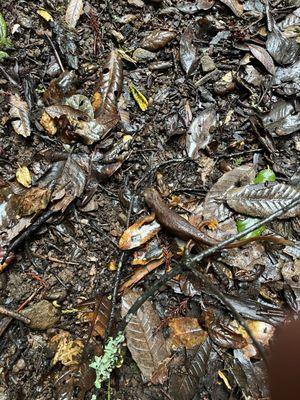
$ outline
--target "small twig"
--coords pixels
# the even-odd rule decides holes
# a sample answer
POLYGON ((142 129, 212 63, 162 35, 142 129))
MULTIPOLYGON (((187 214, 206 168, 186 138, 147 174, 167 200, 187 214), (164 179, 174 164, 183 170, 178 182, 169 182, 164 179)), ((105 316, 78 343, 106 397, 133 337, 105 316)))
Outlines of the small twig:
POLYGON ((62 63, 59 55, 51 39, 48 35, 49 34, 45 33, 45 36, 49 42, 54 52, 55 56, 56 59, 58 64, 59 64, 61 71, 64 72, 65 70, 62 63))
POLYGON ((21 315, 17 312, 10 310, 0 305, 0 314, 8 317, 16 319, 26 324, 28 324, 30 323, 30 319, 25 317, 21 315))

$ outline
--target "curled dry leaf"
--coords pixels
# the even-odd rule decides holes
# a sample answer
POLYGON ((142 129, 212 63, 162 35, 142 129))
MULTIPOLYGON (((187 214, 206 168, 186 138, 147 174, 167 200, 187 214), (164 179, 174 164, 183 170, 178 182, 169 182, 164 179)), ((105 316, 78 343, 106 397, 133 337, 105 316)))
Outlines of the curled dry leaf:
MULTIPOLYGON (((149 381, 159 366, 169 355, 164 337, 160 331, 157 332, 157 328, 160 324, 160 320, 155 311, 150 301, 148 300, 139 308, 136 314, 131 319, 127 325, 125 331, 128 349, 129 349, 133 358, 144 376, 149 381)), ((140 293, 129 291, 122 297, 122 317, 125 317, 129 309, 138 298, 140 293)))
POLYGON ((29 113, 29 109, 28 105, 25 101, 21 100, 20 96, 17 94, 12 94, 10 97, 10 102, 11 106, 10 113, 10 117, 13 119, 12 124, 14 131, 18 134, 24 137, 28 137, 31 133, 29 113))
MULTIPOLYGON (((300 197, 300 191, 299 187, 278 183, 268 183, 268 185, 262 184, 250 185, 239 188, 230 189, 225 195, 226 200, 229 206, 239 213, 249 215, 255 217, 267 217, 292 201, 300 197)), ((300 215, 300 205, 293 208, 279 218, 288 218, 298 216, 300 215)))
POLYGON ((149 216, 143 217, 128 228, 123 234, 120 239, 119 244, 119 248, 123 250, 129 250, 140 246, 148 241, 153 237, 160 231, 161 227, 159 223, 154 220, 154 213, 149 216))
POLYGON ((45 112, 52 118, 59 118, 63 116, 67 116, 69 119, 82 120, 86 120, 88 117, 86 113, 80 110, 74 108, 68 105, 53 105, 45 108, 45 112))
POLYGON ((31 177, 29 169, 25 166, 23 167, 19 167, 16 172, 16 178, 19 183, 25 187, 28 188, 31 186, 31 177))
POLYGON ((164 47, 172 40, 176 37, 176 33, 175 32, 160 30, 155 30, 145 37, 142 41, 140 45, 143 48, 152 51, 160 49, 164 47))
POLYGON ((237 0, 220 0, 223 4, 227 5, 237 17, 239 17, 243 14, 244 10, 244 6, 237 0))
POLYGON ((180 61, 183 69, 187 75, 191 74, 195 70, 198 60, 197 47, 192 43, 195 38, 194 28, 194 24, 189 24, 182 35, 180 41, 180 61))
POLYGON ((210 108, 201 112, 192 122, 187 132, 186 141, 186 148, 188 156, 196 160, 199 156, 199 150, 205 148, 208 144, 210 142, 212 130, 216 127, 217 123, 217 114, 214 108, 210 108))
POLYGON ((83 11, 83 0, 70 0, 66 11, 65 17, 65 21, 70 28, 75 28, 76 25, 83 11))
POLYGON ((263 48, 259 46, 252 44, 248 44, 249 49, 254 57, 263 65, 270 74, 274 75, 276 71, 276 69, 273 60, 268 52, 263 48))
POLYGON ((252 164, 246 164, 236 168, 231 171, 227 172, 215 183, 207 194, 204 201, 203 208, 203 217, 206 221, 215 218, 220 222, 232 215, 231 210, 224 203, 224 197, 227 191, 234 187, 242 184, 244 185, 251 182, 255 177, 255 170, 252 164))
POLYGON ((168 324, 170 328, 170 344, 173 349, 177 349, 181 347, 185 347, 187 349, 191 349, 202 344, 206 338, 207 334, 200 326, 197 318, 187 317, 179 317, 175 318, 168 319, 168 324))

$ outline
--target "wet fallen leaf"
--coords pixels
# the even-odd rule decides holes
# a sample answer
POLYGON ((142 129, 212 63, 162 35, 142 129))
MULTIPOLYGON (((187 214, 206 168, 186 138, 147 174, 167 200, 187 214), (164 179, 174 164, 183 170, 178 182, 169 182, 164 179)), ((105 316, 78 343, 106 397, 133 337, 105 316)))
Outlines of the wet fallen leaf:
POLYGON ((64 104, 81 111, 85 113, 91 121, 94 117, 94 112, 93 107, 89 99, 85 96, 80 94, 76 94, 69 97, 65 100, 64 104))
POLYGON ((65 17, 65 21, 70 28, 75 28, 76 25, 83 11, 83 0, 70 0, 66 11, 65 17))
POLYGON ((31 177, 29 169, 25 166, 23 167, 19 167, 16 172, 16 178, 19 183, 25 187, 28 188, 31 186, 31 177))
POLYGON ((14 131, 18 134, 24 137, 30 136, 31 132, 30 124, 29 109, 28 105, 25 101, 21 100, 20 96, 18 94, 14 94, 10 96, 10 102, 11 106, 10 113, 10 117, 13 119, 12 124, 14 131))
MULTIPOLYGON (((159 325, 160 321, 150 301, 148 300, 140 307, 135 315, 130 320, 125 329, 125 334, 128 348, 132 356, 146 380, 150 380, 153 374, 156 370, 161 362, 168 358, 169 353, 166 347, 166 342, 161 332, 156 330, 159 325)), ((139 293, 133 291, 129 291, 124 295, 122 297, 122 317, 124 318, 127 312, 139 296, 139 293)))
POLYGON ((174 400, 192 400, 198 391, 199 383, 206 373, 210 356, 212 349, 211 341, 208 337, 198 348, 195 353, 190 359, 188 363, 184 368, 184 373, 177 374, 175 373, 171 375, 170 380, 170 394, 174 400))
POLYGON ((259 172, 256 176, 254 180, 254 183, 257 184, 267 182, 273 182, 276 180, 276 176, 273 170, 271 170, 268 166, 267 168, 260 171, 259 172))
POLYGON ((221 378, 228 390, 232 390, 232 388, 229 382, 227 377, 226 376, 224 372, 219 370, 218 373, 219 377, 221 378))
POLYGON ((299 56, 299 46, 297 42, 293 39, 284 37, 277 26, 275 26, 272 32, 268 36, 266 43, 266 48, 269 53, 275 61, 282 65, 286 65, 291 64, 297 61, 299 56))
POLYGON ((244 6, 237 0, 220 0, 223 4, 227 5, 237 17, 243 16, 242 15, 244 10, 244 6))
POLYGON ((216 110, 212 108, 208 108, 200 113, 192 122, 187 132, 186 141, 186 148, 188 156, 194 159, 196 159, 200 156, 199 151, 200 149, 204 149, 209 143, 211 139, 211 134, 213 130, 217 124, 217 115, 216 110))
POLYGON ((134 252, 134 254, 133 258, 131 262, 132 265, 145 265, 149 263, 151 261, 153 261, 162 257, 163 253, 162 247, 161 246, 156 238, 153 238, 153 239, 145 244, 142 248, 138 249, 134 252))
POLYGON ((56 210, 65 210, 72 201, 80 196, 84 190, 89 169, 89 158, 85 155, 77 155, 70 155, 64 160, 55 162, 37 182, 39 187, 47 188, 50 186, 52 189, 52 194, 51 201, 55 202, 52 207, 56 210))
POLYGON ((132 287, 139 282, 146 276, 151 272, 153 271, 165 263, 165 259, 163 256, 162 258, 150 262, 146 265, 137 269, 131 277, 122 284, 119 290, 120 293, 123 293, 127 288, 131 288, 132 287))
POLYGON ((80 304, 79 308, 81 310, 78 315, 78 318, 84 322, 88 322, 92 328, 92 336, 98 336, 98 335, 102 338, 104 338, 106 330, 110 316, 111 308, 111 302, 106 296, 102 296, 98 298, 96 297, 94 301, 88 300, 80 304), (93 311, 86 311, 85 308, 89 308, 91 302, 95 310, 93 311))
POLYGON ((56 351, 54 356, 52 360, 52 366, 60 362, 66 366, 77 365, 79 364, 81 355, 84 347, 84 343, 81 339, 77 339, 73 340, 72 336, 69 332, 65 331, 61 331, 61 332, 52 337, 50 343, 52 346, 56 347, 56 351))
MULTIPOLYGON (((250 227, 260 221, 260 219, 256 218, 246 218, 248 219, 241 220, 237 220, 236 223, 237 228, 238 232, 242 232, 250 227)), ((243 239, 249 238, 252 237, 257 237, 261 235, 265 230, 266 229, 265 226, 263 226, 261 227, 256 229, 250 233, 243 237, 243 239)))
POLYGON ((148 107, 148 101, 144 95, 139 91, 138 91, 134 85, 131 85, 130 88, 131 93, 133 97, 139 106, 142 111, 146 111, 148 107))
POLYGON ((154 220, 154 215, 150 215, 142 218, 129 227, 123 234, 120 239, 119 244, 119 248, 123 250, 129 250, 140 246, 148 241, 153 237, 160 231, 161 227, 159 223, 154 220))
POLYGON ((203 208, 203 218, 206 220, 210 220, 214 218, 220 222, 226 219, 232 214, 229 208, 224 203, 224 197, 228 190, 243 183, 250 183, 255 177, 255 170, 252 164, 245 164, 230 171, 225 173, 212 187, 205 197, 203 208))
POLYGON ((180 12, 188 14, 193 14, 201 10, 207 10, 211 8, 214 5, 215 1, 216 0, 198 0, 200 1, 196 1, 196 3, 188 2, 182 4, 178 4, 176 7, 180 12))
POLYGON ((101 78, 96 88, 96 92, 100 93, 102 100, 100 107, 94 110, 95 118, 99 117, 102 113, 103 114, 117 115, 117 101, 121 93, 123 81, 123 66, 121 58, 119 54, 116 50, 112 50, 102 70, 101 78))
POLYGON ((296 312, 299 312, 300 308, 300 282, 299 278, 300 274, 300 264, 299 260, 296 260, 291 263, 284 263, 284 264, 281 271, 285 282, 290 287, 293 292, 295 298, 296 306, 296 312))
POLYGON ((53 18, 51 14, 44 9, 38 9, 37 12, 37 14, 41 16, 42 18, 48 22, 51 21, 53 21, 53 18))
POLYGON ((140 44, 140 48, 141 47, 148 50, 153 51, 160 49, 164 47, 172 40, 176 37, 176 33, 175 32, 160 30, 155 30, 149 34, 144 38, 140 44))
POLYGON ((300 112, 296 112, 292 103, 282 100, 280 100, 274 103, 270 112, 262 117, 262 122, 264 126, 273 137, 282 136, 290 134, 295 132, 300 129, 300 112))
MULTIPOLYGON (((256 217, 266 217, 280 209, 285 205, 290 203, 293 200, 300 197, 300 190, 298 187, 279 183, 269 183, 268 186, 262 184, 243 186, 245 187, 230 189, 225 195, 228 205, 236 211, 248 215, 256 217)), ((288 218, 300 215, 300 206, 298 205, 290 210, 279 218, 288 218)))
POLYGON ((188 349, 201 345, 207 337, 207 333, 201 328, 198 322, 197 318, 187 317, 178 317, 176 318, 172 318, 168 320, 168 324, 170 328, 170 344, 173 349, 177 349, 183 346, 188 349))
POLYGON ((242 335, 236 332, 231 327, 220 322, 215 321, 210 324, 208 328, 208 332, 211 339, 214 343, 223 348, 230 348, 239 349, 244 347, 247 345, 247 341, 243 337, 242 335))
POLYGON ((191 74, 195 69, 199 59, 198 58, 197 49, 193 42, 195 38, 194 28, 194 24, 189 24, 183 33, 180 40, 180 58, 181 64, 183 69, 187 75, 191 74))
POLYGON ((75 71, 65 71, 60 74, 58 78, 52 79, 48 87, 43 95, 43 99, 46 105, 56 105, 63 102, 66 98, 74 94, 76 90, 76 80, 77 80, 76 76, 75 71))
POLYGON ((273 75, 276 73, 276 69, 273 61, 269 53, 262 47, 252 44, 248 44, 249 49, 254 57, 264 66, 269 73, 273 75))

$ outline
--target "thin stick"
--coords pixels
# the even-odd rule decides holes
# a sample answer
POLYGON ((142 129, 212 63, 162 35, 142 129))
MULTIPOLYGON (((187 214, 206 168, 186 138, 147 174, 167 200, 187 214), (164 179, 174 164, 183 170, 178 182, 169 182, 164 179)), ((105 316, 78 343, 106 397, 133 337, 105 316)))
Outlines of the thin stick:
POLYGON ((48 40, 54 52, 55 56, 56 59, 58 64, 59 64, 61 71, 64 72, 65 70, 62 63, 59 55, 51 39, 48 35, 49 34, 45 33, 45 36, 48 40))
POLYGON ((8 317, 16 319, 26 324, 28 324, 30 323, 30 319, 19 314, 19 313, 12 310, 10 310, 0 305, 0 314, 8 317))

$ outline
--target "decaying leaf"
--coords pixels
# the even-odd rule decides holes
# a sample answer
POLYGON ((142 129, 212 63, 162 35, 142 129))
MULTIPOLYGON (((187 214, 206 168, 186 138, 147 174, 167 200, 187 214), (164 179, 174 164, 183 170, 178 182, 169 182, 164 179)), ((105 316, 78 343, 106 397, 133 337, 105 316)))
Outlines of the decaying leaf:
POLYGON ((94 301, 87 301, 80 304, 80 309, 82 310, 77 317, 83 321, 90 323, 92 327, 92 335, 95 336, 99 335, 100 337, 104 338, 108 322, 110 317, 111 307, 111 301, 105 296, 103 296, 98 299, 97 296, 94 301), (95 309, 94 311, 85 311, 86 306, 88 308, 91 302, 95 309), (94 314, 97 312, 97 315, 94 314))
POLYGON ((93 107, 90 101, 86 96, 80 94, 76 94, 67 98, 64 103, 74 109, 79 110, 86 114, 89 120, 92 120, 94 117, 94 112, 93 107))
POLYGON ((193 14, 201 10, 207 10, 211 8, 215 3, 215 0, 199 0, 195 2, 197 3, 188 2, 181 4, 179 4, 175 7, 181 12, 187 14, 193 14))
POLYGON ((119 248, 123 250, 129 250, 140 246, 148 241, 153 237, 160 231, 161 227, 159 223, 154 220, 154 215, 150 215, 140 219, 128 228, 123 234, 120 239, 119 244, 119 248))
POLYGON ((224 197, 227 191, 236 186, 240 186, 242 184, 250 183, 255 177, 255 170, 252 164, 246 164, 232 170, 232 171, 227 172, 215 183, 206 196, 203 207, 203 217, 206 221, 215 218, 220 222, 224 220, 229 217, 232 213, 224 203, 224 197))
POLYGON ((21 100, 20 96, 17 94, 12 94, 10 97, 10 102, 11 106, 10 113, 10 117, 13 119, 12 124, 14 131, 18 134, 24 137, 28 137, 31 133, 29 113, 29 109, 28 105, 25 101, 21 100))
POLYGON ((300 129, 300 112, 295 112, 294 105, 290 102, 280 100, 272 105, 270 112, 262 117, 262 122, 264 126, 273 137, 288 135, 297 131, 300 129))
POLYGON ((300 275, 300 260, 296 260, 292 263, 285 263, 281 271, 285 282, 291 289, 292 290, 295 297, 296 308, 295 312, 299 312, 300 308, 300 283, 299 279, 300 275))
MULTIPOLYGON (((236 211, 240 213, 256 217, 266 217, 279 210, 285 205, 286 205, 300 197, 300 190, 298 187, 279 183, 270 183, 266 186, 265 184, 258 184, 250 185, 239 188, 230 189, 225 195, 228 205, 236 211)), ((300 215, 300 206, 298 205, 290 210, 279 218, 288 218, 298 216, 300 215)))
POLYGON ((237 17, 240 17, 243 13, 244 9, 243 4, 242 4, 237 0, 219 0, 223 3, 228 6, 237 17))
POLYGON ((148 107, 148 101, 144 95, 138 90, 136 88, 134 85, 131 85, 130 88, 131 93, 136 102, 142 111, 146 111, 148 107))
POLYGON ((52 337, 51 342, 56 348, 56 352, 52 361, 52 366, 60 362, 64 365, 67 366, 75 365, 79 364, 80 358, 82 352, 84 347, 84 343, 81 339, 77 339, 73 340, 71 334, 66 331, 62 331, 56 335, 52 337))
POLYGON ((101 104, 99 108, 94 109, 95 117, 96 118, 103 114, 117 115, 117 101, 120 95, 122 90, 123 78, 123 66, 121 58, 119 54, 116 50, 112 50, 102 70, 102 74, 98 86, 97 84, 96 92, 99 92, 101 96, 101 104))
POLYGON ((134 252, 134 254, 133 258, 131 262, 132 265, 145 265, 152 261, 156 260, 162 257, 163 253, 163 251, 162 247, 159 242, 156 238, 153 238, 153 239, 145 244, 142 248, 138 249, 134 252))
POLYGON ((120 293, 123 293, 127 288, 131 288, 132 287, 139 282, 146 276, 151 272, 153 271, 165 263, 165 259, 163 258, 159 258, 161 259, 155 260, 150 262, 146 265, 137 269, 131 277, 122 284, 119 290, 120 293))
POLYGON ((293 39, 284 37, 279 29, 275 24, 273 31, 269 33, 266 44, 266 48, 269 53, 273 58, 273 59, 281 65, 286 65, 291 64, 297 61, 299 56, 299 44, 293 39))
POLYGON ((270 74, 274 75, 276 71, 276 69, 273 60, 270 55, 263 47, 256 45, 252 44, 248 44, 249 49, 254 57, 263 65, 270 74))
MULTIPOLYGON (((32 188, 15 193, 9 189, 6 194, 1 193, 0 198, 1 198, 0 217, 0 232, 5 230, 8 226, 10 233, 10 238, 13 232, 12 228, 20 218, 31 216, 46 208, 50 198, 51 193, 49 189, 32 188)), ((15 234, 17 234, 21 231, 19 231, 15 234)), ((30 223, 30 220, 27 222, 30 223)), ((20 227, 21 230, 21 224, 20 227)))
POLYGON ((183 33, 180 40, 180 61, 183 69, 187 75, 191 74, 195 69, 199 58, 198 59, 197 49, 193 42, 195 38, 194 29, 194 24, 189 24, 183 33))
POLYGON ((56 202, 52 207, 56 210, 65 210, 72 201, 80 196, 84 189, 86 182, 89 164, 89 158, 85 155, 70 155, 66 160, 58 161, 52 164, 48 171, 46 171, 45 175, 40 178, 37 183, 40 187, 52 189, 52 196, 51 200, 56 202))
POLYGON ((187 349, 191 349, 202 344, 206 338, 208 334, 200 326, 197 318, 187 317, 178 317, 176 318, 172 318, 168 320, 168 324, 170 328, 170 343, 173 349, 177 349, 183 346, 187 349))
MULTIPOLYGON (((150 380, 153 374, 158 367, 169 355, 164 337, 160 331, 156 331, 160 321, 150 301, 146 301, 132 318, 127 325, 125 332, 128 347, 133 358, 144 376, 148 380, 150 380)), ((122 298, 122 317, 124 318, 127 312, 139 296, 139 293, 132 291, 128 291, 122 298)))
POLYGON ((65 21, 70 28, 75 28, 76 25, 83 11, 83 0, 70 0, 66 11, 65 17, 65 21))
POLYGON ((31 177, 29 169, 25 166, 21 167, 19 167, 16 172, 16 178, 19 183, 25 187, 28 188, 31 186, 31 177))
POLYGON ((210 355, 212 348, 211 342, 208 337, 199 347, 190 361, 188 365, 184 368, 184 372, 177 374, 175 373, 171 375, 170 382, 170 394, 174 400, 192 400, 197 393, 199 384, 201 379, 205 376, 208 366, 210 355))
POLYGON ((186 148, 188 156, 196 160, 199 156, 199 150, 203 149, 207 146, 210 141, 212 130, 216 127, 217 123, 217 114, 214 108, 208 108, 200 113, 192 122, 187 132, 186 141, 186 148))
POLYGON ((247 342, 242 335, 238 333, 233 329, 229 326, 217 321, 211 323, 208 329, 209 336, 214 343, 223 348, 230 348, 239 349, 245 347, 247 344, 247 342))
POLYGON ((142 41, 140 45, 143 48, 148 50, 153 51, 160 49, 164 47, 172 40, 176 37, 176 33, 175 32, 160 30, 155 30, 146 36, 142 41))

